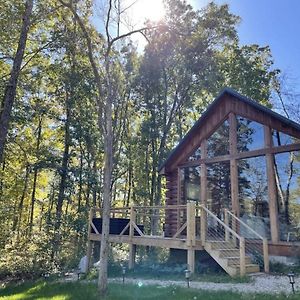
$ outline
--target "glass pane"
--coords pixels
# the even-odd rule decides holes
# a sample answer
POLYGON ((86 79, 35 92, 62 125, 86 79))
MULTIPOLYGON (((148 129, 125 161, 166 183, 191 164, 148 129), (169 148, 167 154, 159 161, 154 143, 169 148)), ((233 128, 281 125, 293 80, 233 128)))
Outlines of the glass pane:
POLYGON ((207 148, 208 154, 207 152, 208 157, 222 156, 223 155, 229 154, 229 123, 227 119, 208 139, 207 142, 207 148))
POLYGON ((238 151, 241 152, 249 151, 257 149, 264 148, 264 130, 263 125, 254 121, 249 120, 245 118, 238 116, 237 119, 237 127, 238 133, 237 131, 238 139, 238 151))
POLYGON ((300 241, 300 152, 291 152, 289 153, 275 154, 275 175, 277 179, 277 193, 278 213, 279 227, 280 239, 283 241, 300 241))
MULTIPOLYGON (((264 237, 270 238, 270 223, 269 212, 268 193, 266 169, 266 161, 264 156, 239 160, 238 164, 239 184, 240 217, 244 222, 258 233, 264 237)), ((243 232, 247 238, 257 238, 250 232, 243 232)))
POLYGON ((210 210, 214 213, 220 218, 222 218, 224 208, 231 208, 231 201, 230 178, 230 162, 223 162, 221 163, 217 163, 211 164, 207 166, 208 193, 207 205, 210 210))
POLYGON ((273 145, 276 146, 288 145, 289 144, 298 143, 299 141, 299 139, 297 139, 286 134, 278 131, 277 130, 273 130, 272 134, 273 140, 273 145))
POLYGON ((194 167, 189 167, 181 169, 182 174, 181 181, 182 181, 181 188, 181 202, 179 203, 186 204, 188 200, 189 201, 195 201, 198 203, 200 200, 200 166, 196 166, 194 167))
POLYGON ((197 148, 195 152, 189 157, 188 161, 192 161, 199 160, 201 157, 201 148, 199 148, 201 147, 197 148))

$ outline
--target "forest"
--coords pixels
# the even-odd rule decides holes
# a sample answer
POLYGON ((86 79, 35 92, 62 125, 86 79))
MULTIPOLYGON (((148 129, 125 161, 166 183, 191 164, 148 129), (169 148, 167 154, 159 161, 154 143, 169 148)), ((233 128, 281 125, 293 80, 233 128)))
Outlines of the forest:
MULTIPOLYGON (((237 31, 241 18, 232 13, 228 5, 218 5, 212 2, 202 9, 197 11, 183 0, 165 0, 165 18, 156 22, 148 20, 139 28, 126 14, 128 8, 136 2, 116 0, 99 1, 85 0, 2 0, 0 4, 0 95, 1 101, 0 120, 0 277, 12 276, 27 277, 69 268, 75 266, 86 251, 88 213, 91 207, 102 207, 105 215, 112 206, 147 205, 164 205, 164 182, 158 174, 158 169, 171 151, 223 87, 228 86, 269 107, 281 108, 288 114, 290 95, 285 95, 280 71, 274 67, 272 53, 267 45, 241 45, 237 31), (146 44, 142 49, 136 43, 136 36, 146 44)), ((291 118, 298 119, 296 113, 291 118)))

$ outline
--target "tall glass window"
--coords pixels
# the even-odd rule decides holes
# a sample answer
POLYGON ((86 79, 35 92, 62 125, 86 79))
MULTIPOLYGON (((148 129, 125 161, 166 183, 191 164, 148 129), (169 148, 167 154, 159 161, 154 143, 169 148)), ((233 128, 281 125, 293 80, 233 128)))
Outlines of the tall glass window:
POLYGON ((208 157, 214 157, 229 154, 229 123, 227 119, 208 139, 207 142, 207 153, 208 157))
POLYGON ((277 197, 278 215, 280 239, 283 241, 293 242, 291 241, 300 241, 300 152, 288 152, 290 153, 275 154, 275 173, 277 192, 277 197))
POLYGON ((275 130, 272 131, 273 145, 276 146, 281 146, 299 142, 299 139, 297 139, 279 131, 275 130))
POLYGON ((238 151, 241 152, 249 151, 262 148, 264 147, 264 130, 263 125, 254 121, 249 120, 245 118, 238 116, 237 119, 237 123, 238 147, 238 151))
POLYGON ((189 158, 188 161, 192 161, 199 160, 201 157, 201 147, 198 147, 194 152, 189 158))
POLYGON ((231 208, 231 198, 230 175, 230 162, 223 162, 219 163, 209 164, 207 167, 208 192, 207 207, 220 218, 222 217, 224 207, 225 208, 231 208))
MULTIPOLYGON (((269 212, 268 191, 266 169, 266 163, 265 156, 239 160, 238 164, 239 184, 239 192, 240 214, 242 220, 263 237, 270 238, 270 223, 269 212)), ((251 232, 245 233, 249 239, 251 237, 251 232)))
POLYGON ((185 204, 189 201, 196 201, 198 204, 200 201, 200 166, 196 166, 194 167, 190 167, 182 168, 181 171, 181 194, 180 192, 181 199, 180 203, 185 204))

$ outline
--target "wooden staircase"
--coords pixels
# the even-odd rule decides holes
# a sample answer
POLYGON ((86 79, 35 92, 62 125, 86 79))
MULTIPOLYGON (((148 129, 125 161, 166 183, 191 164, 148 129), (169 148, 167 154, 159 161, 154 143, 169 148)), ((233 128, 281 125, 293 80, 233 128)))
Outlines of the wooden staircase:
POLYGON ((210 255, 230 276, 234 276, 260 272, 260 266, 262 266, 265 272, 269 272, 268 241, 261 236, 241 220, 229 211, 225 209, 224 216, 224 222, 213 213, 205 207, 201 205, 201 222, 200 231, 201 241, 204 248, 210 255), (241 235, 245 232, 250 232, 255 238, 255 243, 250 239, 246 237, 249 235, 241 235), (255 262, 259 260, 259 264, 255 262))
MULTIPOLYGON (((232 242, 224 241, 210 241, 205 241, 204 248, 217 263, 231 276, 235 276, 240 275, 241 271, 240 270, 240 251, 232 242)), ((256 273, 260 271, 259 265, 251 263, 251 256, 245 255, 245 273, 247 274, 252 273, 256 273)))

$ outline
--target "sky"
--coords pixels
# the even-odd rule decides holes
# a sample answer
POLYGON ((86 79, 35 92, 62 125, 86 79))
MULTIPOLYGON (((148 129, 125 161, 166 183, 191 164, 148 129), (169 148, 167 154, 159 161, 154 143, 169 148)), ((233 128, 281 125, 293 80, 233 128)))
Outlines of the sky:
MULTIPOLYGON (((279 68, 288 80, 288 86, 292 87, 293 91, 300 93, 300 0, 214 0, 218 4, 228 3, 231 12, 241 17, 241 22, 238 27, 238 31, 240 40, 240 44, 257 44, 261 46, 265 46, 269 45, 274 59, 274 68, 279 68)), ((164 13, 162 0, 123 0, 124 7, 130 6, 130 23, 135 28, 141 27, 146 18, 150 18, 154 20, 160 19, 164 13)), ((213 0, 185 0, 195 8, 199 9, 213 0)), ((146 42, 139 34, 132 38, 135 39, 141 48, 145 47, 146 42)), ((96 0, 97 3, 106 2, 105 0, 96 0)), ((96 22, 97 28, 100 24, 96 22)), ((125 31, 128 31, 126 27, 125 31)))
MULTIPOLYGON (((219 4, 228 3, 231 12, 241 17, 242 20, 238 28, 239 35, 241 44, 258 44, 262 46, 269 45, 271 49, 275 63, 275 67, 281 69, 284 74, 289 78, 289 82, 296 91, 300 92, 300 0, 216 0, 215 2, 219 4)), ((200 8, 210 2, 209 0, 188 0, 195 8, 200 8)))

